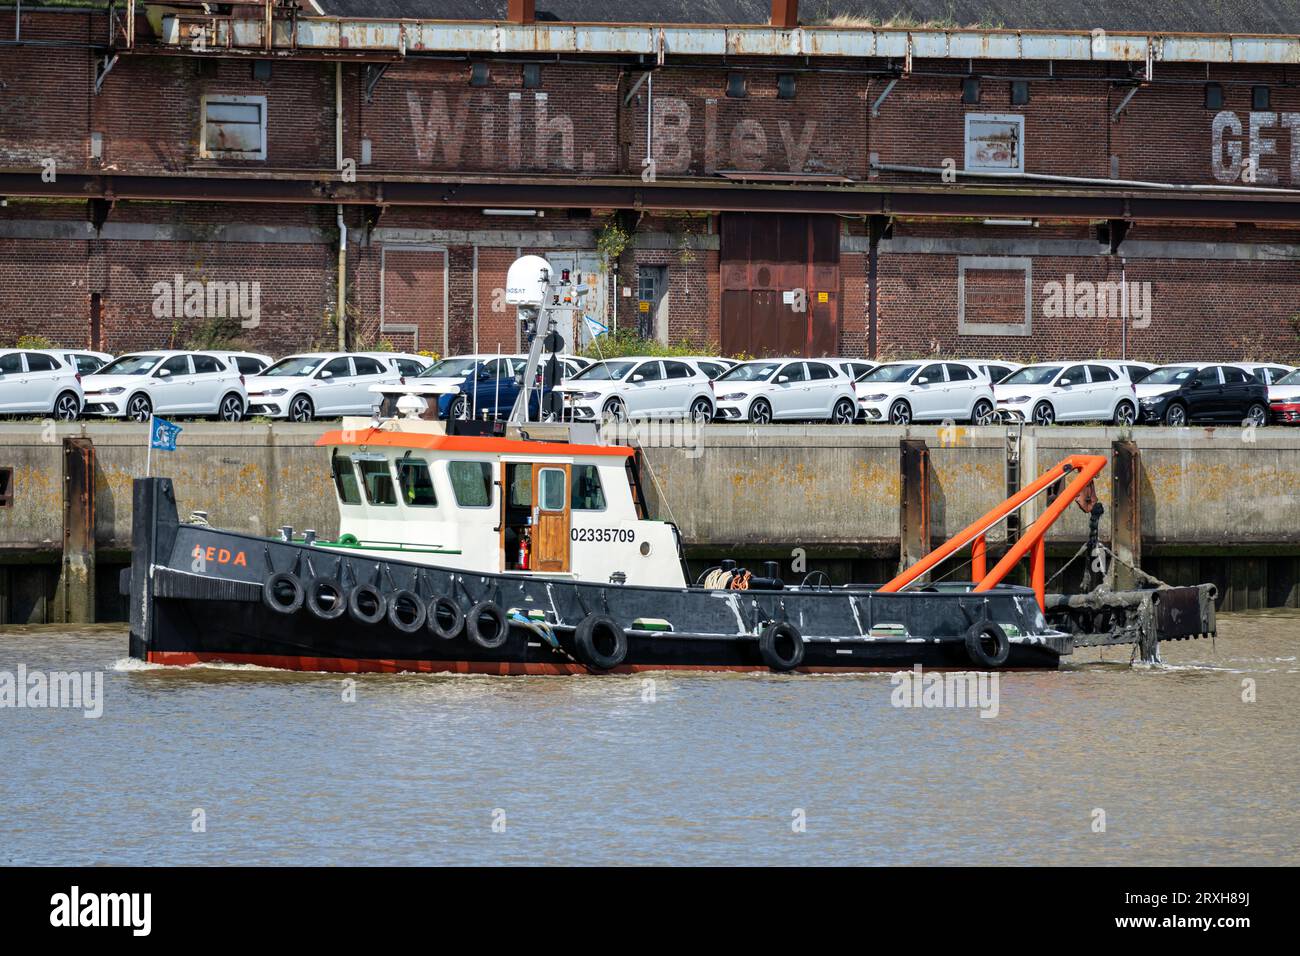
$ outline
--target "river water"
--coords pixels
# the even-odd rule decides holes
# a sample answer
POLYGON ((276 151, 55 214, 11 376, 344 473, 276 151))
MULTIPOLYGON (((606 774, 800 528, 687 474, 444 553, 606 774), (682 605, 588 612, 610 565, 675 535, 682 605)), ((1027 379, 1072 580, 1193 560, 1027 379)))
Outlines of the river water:
POLYGON ((995 718, 971 708, 900 708, 890 675, 812 676, 670 674, 605 677, 358 676, 351 686, 337 675, 290 674, 245 667, 160 668, 128 660, 123 628, 0 630, 0 679, 5 672, 103 671, 103 715, 92 720, 76 709, 0 708, 0 862, 7 864, 650 864, 1294 864, 1299 862, 1300 612, 1221 615, 1219 639, 1165 644, 1163 667, 1130 668, 1128 648, 1081 652, 1061 672, 1000 674, 995 718))

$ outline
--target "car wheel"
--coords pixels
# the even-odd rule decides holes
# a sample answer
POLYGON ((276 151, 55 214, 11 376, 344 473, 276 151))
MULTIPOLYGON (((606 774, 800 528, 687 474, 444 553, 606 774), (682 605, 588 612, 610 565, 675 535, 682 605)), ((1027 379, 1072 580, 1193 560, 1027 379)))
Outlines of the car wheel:
POLYGON ((700 397, 695 400, 690 409, 690 417, 695 423, 703 424, 711 421, 713 414, 713 410, 712 405, 708 399, 703 397, 700 397))
POLYGON ((138 422, 147 422, 152 414, 152 403, 146 395, 135 395, 128 401, 126 416, 130 420, 138 422))
POLYGON ((1047 402, 1041 402, 1034 409, 1032 415, 1032 420, 1035 425, 1048 426, 1055 424, 1056 418, 1053 406, 1047 402))
POLYGON ((603 418, 617 422, 623 422, 627 420, 627 414, 626 407, 621 399, 614 398, 607 402, 603 408, 603 418))
POLYGON ((1164 421, 1166 425, 1173 427, 1182 427, 1186 425, 1188 421, 1187 410, 1182 404, 1175 403, 1170 405, 1165 412, 1164 421))
POLYGON ((1245 421, 1251 425, 1256 426, 1263 426, 1267 424, 1268 420, 1268 411, 1266 407, 1258 403, 1254 403, 1249 407, 1245 421))
POLYGON ((449 408, 449 418, 461 420, 465 420, 468 415, 468 401, 464 395, 458 395, 452 402, 449 408))
POLYGON ((750 422, 756 424, 768 424, 772 422, 773 415, 770 403, 763 399, 757 399, 751 405, 749 417, 750 422))
POLYGON ((54 418, 63 421, 69 421, 76 420, 80 413, 80 403, 74 392, 64 392, 59 395, 54 404, 52 412, 54 418))
POLYGON ((1136 410, 1131 402, 1125 401, 1120 403, 1117 407, 1114 415, 1113 422, 1116 426, 1132 426, 1136 420, 1136 410))
POLYGON ((243 420, 245 408, 243 403, 238 395, 232 393, 224 397, 219 408, 219 416, 222 421, 229 422, 238 422, 243 420))
POLYGON ((311 400, 306 396, 297 396, 291 401, 288 411, 288 419, 294 422, 310 422, 314 416, 314 407, 311 400))
POLYGON ((975 405, 972 410, 971 419, 971 424, 982 425, 992 424, 994 420, 994 407, 992 403, 981 398, 975 405))
POLYGON ((832 411, 831 420, 837 424, 850 424, 854 421, 856 416, 853 404, 850 400, 841 398, 835 405, 832 411))
POLYGON ((889 415, 890 424, 907 426, 911 424, 912 420, 912 409, 906 401, 900 400, 894 403, 890 408, 889 415))

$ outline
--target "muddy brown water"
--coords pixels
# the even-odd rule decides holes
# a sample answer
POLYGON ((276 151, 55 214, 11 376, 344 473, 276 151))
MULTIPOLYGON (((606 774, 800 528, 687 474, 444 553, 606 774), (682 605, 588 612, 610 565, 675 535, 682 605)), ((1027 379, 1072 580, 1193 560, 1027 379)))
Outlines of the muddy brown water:
POLYGON ((103 715, 91 720, 75 709, 0 707, 0 862, 7 864, 635 864, 668 863, 899 864, 1294 864, 1299 862, 1300 612, 1221 615, 1219 639, 1165 644, 1163 666, 1131 668, 1128 648, 1081 652, 1060 672, 1001 674, 996 718, 970 708, 900 708, 891 675, 815 676, 669 674, 604 677, 359 676, 351 686, 338 675, 291 674, 246 667, 159 668, 128 660, 121 627, 0 629, 0 691, 6 674, 96 671, 103 673, 103 715))

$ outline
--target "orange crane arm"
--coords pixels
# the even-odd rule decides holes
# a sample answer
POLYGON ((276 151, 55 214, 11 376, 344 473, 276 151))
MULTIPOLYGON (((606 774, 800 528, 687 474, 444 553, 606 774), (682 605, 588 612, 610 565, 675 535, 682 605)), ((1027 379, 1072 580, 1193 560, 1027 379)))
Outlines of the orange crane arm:
POLYGON ((1064 459, 1033 482, 991 510, 880 588, 880 592, 896 592, 905 588, 968 544, 974 544, 975 564, 984 565, 984 536, 989 530, 1061 478, 1074 474, 1072 481, 1035 522, 1031 525, 993 569, 985 573, 982 567, 976 568, 981 572, 974 591, 986 591, 997 585, 1024 555, 1033 549, 1033 583, 1040 606, 1045 609, 1045 532, 1090 484, 1108 461, 1103 455, 1073 455, 1064 459))

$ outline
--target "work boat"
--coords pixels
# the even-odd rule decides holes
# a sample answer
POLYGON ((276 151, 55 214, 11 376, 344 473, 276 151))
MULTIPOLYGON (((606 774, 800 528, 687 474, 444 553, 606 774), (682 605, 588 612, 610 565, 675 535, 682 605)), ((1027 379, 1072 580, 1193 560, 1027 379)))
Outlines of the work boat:
POLYGON ((676 527, 646 515, 635 448, 602 442, 594 426, 527 422, 529 396, 542 347, 560 348, 544 303, 555 298, 545 259, 522 261, 539 275, 507 283, 520 300, 533 350, 510 422, 439 420, 436 401, 402 384, 382 386, 371 419, 346 419, 317 442, 329 462, 340 522, 336 541, 286 528, 270 539, 210 527, 201 516, 181 522, 171 480, 147 477, 134 482, 133 563, 122 584, 131 597, 131 656, 158 664, 232 662, 300 670, 514 674, 624 673, 668 668, 829 672, 911 668, 1052 668, 1079 643, 1126 643, 1213 632, 1213 607, 1203 590, 1170 587, 1130 600, 1131 614, 1110 594, 1095 615, 1086 604, 1045 593, 1045 532, 1076 499, 1099 519, 1092 482, 1106 463, 1104 456, 1072 455, 884 585, 833 585, 816 572, 797 584, 780 581, 774 566, 757 573, 728 561, 691 581, 686 574, 676 527), (991 568, 984 538, 996 524, 1041 495, 1051 501, 991 568), (971 552, 971 582, 927 583, 929 574, 964 548, 971 552), (1004 577, 1024 558, 1031 563, 1031 587, 1007 584, 1004 577), (1181 631, 1172 631, 1159 607, 1178 609, 1181 631))

